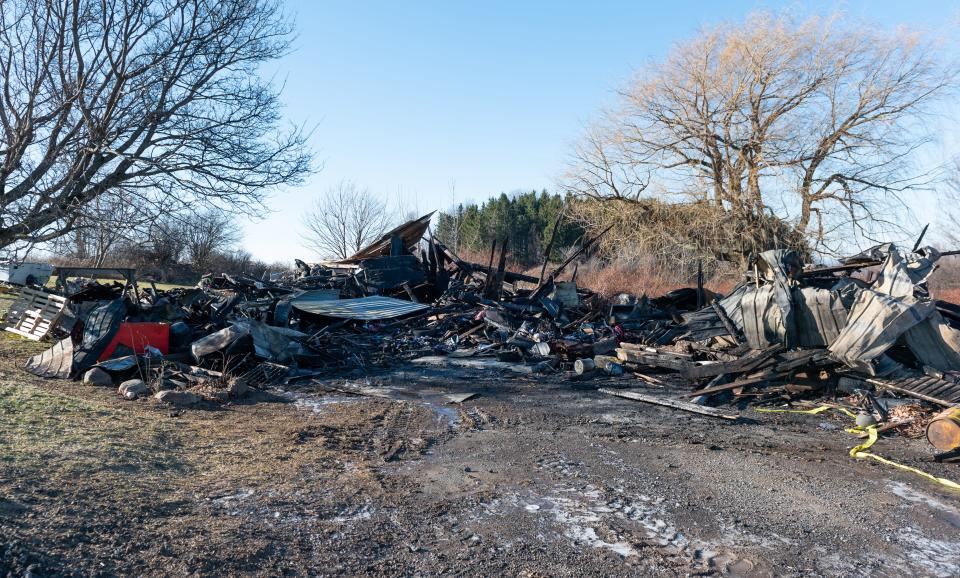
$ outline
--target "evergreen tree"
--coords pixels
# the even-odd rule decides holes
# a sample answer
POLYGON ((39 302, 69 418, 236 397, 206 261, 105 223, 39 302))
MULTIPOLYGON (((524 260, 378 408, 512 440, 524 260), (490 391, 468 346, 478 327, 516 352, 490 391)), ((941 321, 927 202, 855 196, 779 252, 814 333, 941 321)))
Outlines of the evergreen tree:
MULTIPOLYGON (((437 238, 448 246, 471 252, 489 252, 493 240, 509 239, 509 249, 514 260, 524 266, 531 266, 541 262, 555 222, 568 209, 571 198, 543 190, 497 195, 479 205, 472 203, 455 207, 440 213, 437 228, 437 238)), ((583 234, 582 228, 571 220, 564 218, 560 222, 550 259, 555 260, 583 234)))

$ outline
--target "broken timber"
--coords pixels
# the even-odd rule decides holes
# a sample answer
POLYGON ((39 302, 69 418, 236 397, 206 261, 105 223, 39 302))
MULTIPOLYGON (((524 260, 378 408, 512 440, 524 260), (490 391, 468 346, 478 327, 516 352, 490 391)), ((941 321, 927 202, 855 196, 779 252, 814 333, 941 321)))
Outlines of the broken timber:
POLYGON ((717 409, 706 406, 701 406, 693 403, 680 400, 649 395, 633 391, 610 390, 610 389, 601 388, 597 391, 611 395, 627 399, 668 407, 702 415, 733 421, 739 419, 739 415, 725 413, 717 409))
POLYGON ((620 343, 621 347, 616 349, 618 359, 626 363, 671 369, 679 371, 686 371, 692 367, 694 362, 684 355, 660 351, 656 349, 628 343, 620 343))
POLYGON ((783 346, 778 344, 763 350, 754 350, 740 358, 727 362, 699 363, 683 370, 684 376, 689 379, 697 379, 731 373, 741 373, 753 370, 761 366, 772 357, 783 350, 783 346))

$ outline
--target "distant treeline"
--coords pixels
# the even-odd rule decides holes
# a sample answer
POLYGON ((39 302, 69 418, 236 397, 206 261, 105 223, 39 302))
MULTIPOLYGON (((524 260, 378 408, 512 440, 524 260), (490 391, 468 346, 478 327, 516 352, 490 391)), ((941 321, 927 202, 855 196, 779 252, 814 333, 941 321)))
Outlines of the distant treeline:
POLYGON ((556 260, 582 236, 583 229, 567 217, 572 199, 568 196, 552 194, 544 190, 500 195, 478 205, 474 203, 462 204, 448 211, 440 213, 437 228, 437 237, 445 244, 454 250, 466 253, 489 253, 493 240, 509 239, 508 246, 513 261, 524 266, 531 266, 542 262, 554 224, 560 215, 564 215, 559 225, 550 258, 556 260))

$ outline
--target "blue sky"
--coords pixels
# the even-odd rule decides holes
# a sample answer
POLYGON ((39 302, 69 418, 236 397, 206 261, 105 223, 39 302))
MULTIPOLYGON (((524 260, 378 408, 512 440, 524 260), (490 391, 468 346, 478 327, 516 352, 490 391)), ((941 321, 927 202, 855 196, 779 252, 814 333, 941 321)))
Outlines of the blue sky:
MULTIPOLYGON (((285 85, 282 96, 288 121, 314 127, 310 142, 323 168, 303 186, 275 194, 269 203, 275 211, 262 221, 247 223, 244 247, 266 261, 314 257, 300 239, 300 212, 316 196, 340 180, 353 180, 394 202, 401 198, 408 209, 426 212, 451 206, 453 183, 458 203, 520 189, 552 189, 563 171, 570 147, 599 108, 614 101, 612 92, 649 59, 661 58, 674 44, 692 36, 702 26, 739 19, 755 9, 790 9, 801 15, 841 10, 853 19, 870 21, 884 27, 903 25, 941 35, 954 35, 960 11, 956 2, 900 1, 779 3, 771 2, 612 2, 381 2, 286 0, 299 32, 292 52, 268 72, 285 85)), ((950 130, 931 158, 943 156, 958 140, 950 130)), ((930 200, 920 199, 919 221, 936 213, 930 200)))

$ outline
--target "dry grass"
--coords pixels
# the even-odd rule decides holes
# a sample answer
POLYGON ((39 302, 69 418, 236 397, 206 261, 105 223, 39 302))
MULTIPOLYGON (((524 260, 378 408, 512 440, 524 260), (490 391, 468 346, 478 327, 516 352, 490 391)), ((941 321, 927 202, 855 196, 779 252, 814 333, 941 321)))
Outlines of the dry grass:
POLYGON ((960 304, 960 287, 955 286, 951 287, 937 287, 931 289, 931 293, 934 298, 944 301, 960 304))
MULTIPOLYGON (((569 280, 576 269, 576 280, 578 285, 591 290, 606 297, 610 297, 622 293, 641 295, 658 296, 675 289, 696 286, 696 277, 689 278, 678 270, 670 271, 645 259, 635 258, 618 260, 610 262, 593 259, 571 263, 560 275, 559 280, 569 280)), ((734 287, 740 278, 739 273, 731 270, 706 279, 705 286, 715 292, 724 293, 734 287)), ((540 274, 540 266, 524 267, 511 258, 508 253, 507 269, 536 277, 540 274)), ((459 255, 465 261, 481 264, 485 267, 489 263, 490 255, 471 251, 461 251, 459 255)), ((559 264, 551 262, 546 269, 548 273, 559 264)), ((498 252, 495 259, 500 257, 498 252)))
MULTIPOLYGON (((612 263, 601 265, 586 263, 579 268, 577 275, 577 283, 607 297, 622 293, 627 293, 637 295, 646 294, 650 296, 658 296, 679 288, 696 286, 696 279, 687 279, 661 268, 616 261, 612 263)), ((730 290, 737 282, 737 276, 727 275, 705 280, 705 287, 715 292, 723 293, 730 290)))
MULTIPOLYGON (((0 577, 12 564, 18 576, 25 572, 3 553, 10 542, 20 544, 45 566, 43 575, 285 575, 271 566, 274 543, 297 543, 287 526, 271 525, 278 516, 322 516, 325 521, 382 491, 376 469, 384 463, 380 454, 364 445, 369 439, 393 442, 407 434, 402 425, 417 420, 388 420, 399 403, 380 400, 358 402, 354 411, 319 415, 261 393, 253 400, 176 412, 151 400, 124 401, 113 387, 93 387, 70 381, 40 379, 18 368, 27 355, 49 347, 0 332, 0 577), (383 430, 387 421, 393 429, 389 438, 383 430)), ((419 421, 434 424, 433 414, 423 407, 419 421)), ((297 549, 286 557, 303 554, 297 549)))
MULTIPOLYGON (((490 251, 483 252, 467 250, 462 250, 457 254, 461 259, 468 262, 483 265, 485 268, 490 262, 490 251)), ((518 272, 524 271, 526 268, 514 259, 512 253, 508 252, 506 264, 507 270, 518 272)), ((498 245, 497 251, 494 256, 493 267, 497 267, 500 254, 498 245)), ((537 272, 540 272, 538 267, 537 272)))
POLYGON ((937 299, 954 303, 960 303, 960 256, 947 256, 938 261, 938 268, 931 276, 929 280, 929 284, 932 296, 937 299))
MULTIPOLYGON (((652 296, 657 296, 682 287, 696 287, 696 279, 692 283, 661 271, 651 271, 636 267, 613 263, 605 267, 581 269, 577 274, 577 283, 607 297, 622 293, 637 295, 646 294, 652 296)), ((706 279, 704 286, 716 292, 723 293, 731 289, 736 283, 735 278, 706 279)))

